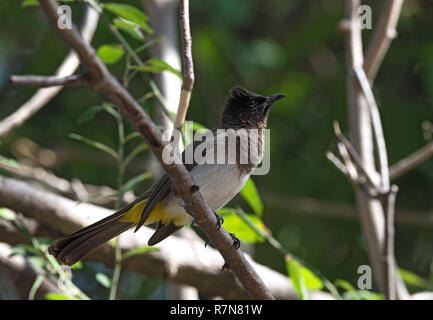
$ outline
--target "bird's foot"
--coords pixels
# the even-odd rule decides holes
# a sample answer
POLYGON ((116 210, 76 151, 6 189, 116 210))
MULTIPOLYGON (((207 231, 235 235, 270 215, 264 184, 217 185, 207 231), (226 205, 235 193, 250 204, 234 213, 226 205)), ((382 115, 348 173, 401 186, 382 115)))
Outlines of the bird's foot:
POLYGON ((233 241, 233 245, 234 245, 236 249, 239 249, 241 244, 241 241, 236 237, 234 233, 229 233, 229 234, 231 237, 233 241))
POLYGON ((214 211, 213 212, 217 220, 217 230, 219 230, 224 222, 224 218, 218 214, 214 211))

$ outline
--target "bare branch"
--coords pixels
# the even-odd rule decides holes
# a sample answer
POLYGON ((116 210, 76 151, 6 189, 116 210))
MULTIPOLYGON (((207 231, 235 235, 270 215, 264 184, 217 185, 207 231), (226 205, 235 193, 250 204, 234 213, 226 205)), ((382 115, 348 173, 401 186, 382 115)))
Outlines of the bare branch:
POLYGON ((235 249, 231 237, 224 228, 218 230, 215 228, 216 218, 199 191, 192 192, 193 181, 190 174, 182 164, 165 164, 162 158, 162 152, 167 142, 163 141, 159 130, 137 102, 120 84, 111 74, 97 56, 94 49, 84 41, 74 26, 70 29, 57 29, 57 22, 57 3, 53 0, 40 0, 40 7, 63 40, 76 51, 83 65, 87 68, 90 79, 91 87, 104 93, 142 136, 158 159, 174 185, 177 195, 184 200, 187 209, 199 226, 208 236, 223 256, 227 264, 241 282, 248 292, 256 299, 273 299, 272 295, 258 275, 245 258, 240 250, 235 249))
MULTIPOLYGON (((63 87, 53 87, 47 88, 40 89, 25 103, 12 114, 7 117, 0 122, 0 137, 5 135, 15 128, 20 126, 28 119, 50 101, 54 97, 58 94, 63 87)), ((85 18, 81 32, 85 41, 90 43, 96 29, 99 15, 96 11, 89 7, 86 12, 85 18)), ((56 76, 61 78, 73 74, 78 67, 80 62, 76 54, 72 50, 61 64, 56 73, 56 76)))
POLYGON ((390 167, 390 175, 391 181, 401 176, 414 168, 430 158, 433 154, 433 142, 430 142, 412 154, 400 160, 396 163, 390 167))
POLYGON ((88 86, 88 82, 85 75, 81 74, 82 75, 72 75, 64 77, 50 76, 25 75, 12 75, 10 78, 10 83, 15 86, 23 86, 46 87, 58 86, 69 87, 88 86))
POLYGON ((377 151, 379 159, 380 166, 381 180, 382 187, 384 192, 388 192, 390 187, 388 163, 387 153, 385 141, 381 121, 380 116, 376 102, 371 88, 366 75, 363 68, 354 68, 354 72, 359 83, 366 100, 369 107, 370 114, 375 135, 375 139, 377 146, 377 151))
MULTIPOLYGON (((359 220, 359 218, 355 207, 351 203, 329 201, 307 197, 294 197, 261 190, 260 193, 263 197, 265 203, 291 214, 309 215, 313 217, 328 219, 338 219, 354 221, 359 220)), ((433 227, 433 210, 424 211, 420 211, 407 208, 396 207, 395 222, 402 226, 411 226, 424 229, 433 227)))
POLYGON ((189 8, 189 0, 180 0, 179 17, 181 35, 182 45, 182 68, 183 82, 182 89, 175 121, 174 124, 174 129, 181 131, 186 115, 189 104, 190 98, 194 83, 194 74, 192 54, 192 40, 190 31, 189 8))
POLYGON ((396 28, 403 3, 403 0, 386 0, 377 27, 374 32, 366 53, 364 65, 364 69, 370 83, 373 84, 375 78, 379 68, 389 48, 391 42, 397 35, 396 28))
POLYGON ((397 283, 395 279, 396 279, 396 269, 394 251, 394 225, 395 203, 396 195, 398 191, 398 187, 396 185, 392 185, 390 190, 388 194, 384 195, 383 204, 385 215, 385 246, 384 250, 385 270, 385 279, 386 295, 389 300, 395 300, 397 297, 396 287, 397 283))
POLYGON ((327 158, 330 162, 334 164, 334 165, 341 173, 349 178, 348 169, 347 171, 346 167, 337 156, 335 156, 332 152, 328 151, 325 154, 327 158))
MULTIPOLYGON (((90 197, 93 203, 102 204, 114 203, 117 198, 117 191, 107 186, 84 184, 79 179, 73 179, 70 181, 57 176, 51 172, 41 167, 35 167, 22 163, 18 166, 10 164, 5 161, 1 161, 4 157, 0 155, 0 168, 15 176, 20 178, 39 182, 44 187, 58 194, 66 196, 75 200, 88 201, 90 197)), ((132 202, 135 198, 132 191, 124 193, 123 198, 125 202, 132 202)))

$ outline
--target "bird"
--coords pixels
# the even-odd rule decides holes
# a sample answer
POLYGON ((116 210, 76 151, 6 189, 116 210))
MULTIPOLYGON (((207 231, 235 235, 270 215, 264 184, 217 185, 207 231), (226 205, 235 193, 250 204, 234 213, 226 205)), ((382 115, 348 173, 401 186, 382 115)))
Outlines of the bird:
MULTIPOLYGON (((198 189, 217 218, 218 229, 223 222, 223 218, 215 212, 224 206, 238 194, 262 158, 264 151, 264 142, 263 135, 266 128, 269 112, 274 103, 287 95, 277 94, 265 96, 250 91, 240 86, 236 86, 231 89, 225 105, 221 121, 217 129, 210 130, 212 139, 205 140, 199 150, 200 141, 195 141, 187 146, 182 154, 182 160, 190 173, 194 184, 198 189), (234 132, 242 132, 235 145, 235 159, 228 159, 224 154, 225 162, 217 163, 198 161, 195 156, 199 155, 208 159, 217 157, 218 147, 222 147, 227 151, 229 145, 227 136, 221 136, 230 130, 234 132), (253 143, 256 151, 256 160, 247 157, 247 161, 241 161, 242 155, 246 155, 251 149, 253 143), (249 129, 258 134, 257 139, 241 139, 249 129), (185 156, 189 151, 193 151, 194 157, 193 161, 187 163, 185 156), (198 150, 203 152, 194 152, 198 150)), ((144 224, 158 223, 155 232, 148 241, 149 246, 155 245, 180 229, 185 225, 194 223, 194 218, 186 211, 184 202, 176 196, 169 175, 164 174, 150 189, 133 201, 111 215, 67 236, 58 239, 47 249, 62 265, 72 265, 81 260, 106 242, 135 226, 135 232, 144 224)), ((234 240, 240 244, 234 234, 230 234, 234 240)))

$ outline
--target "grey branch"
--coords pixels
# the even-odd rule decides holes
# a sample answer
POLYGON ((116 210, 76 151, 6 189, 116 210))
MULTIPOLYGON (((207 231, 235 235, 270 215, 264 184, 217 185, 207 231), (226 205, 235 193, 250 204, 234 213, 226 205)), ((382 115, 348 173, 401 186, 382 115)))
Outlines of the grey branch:
MULTIPOLYGON (((72 179, 71 181, 57 176, 51 172, 41 167, 35 167, 22 163, 18 166, 10 164, 6 161, 1 161, 6 158, 0 155, 0 165, 0 169, 4 170, 14 176, 25 180, 29 180, 37 182, 47 189, 54 192, 75 200, 86 201, 91 198, 93 203, 104 204, 114 203, 117 198, 117 191, 107 186, 85 184, 78 179, 72 179)), ((134 201, 135 197, 132 191, 124 193, 123 200, 126 202, 134 201)))
POLYGON ((430 158, 433 154, 433 142, 430 142, 412 154, 400 160, 396 163, 390 167, 390 175, 391 181, 401 176, 414 168, 430 158))
MULTIPOLYGON (((63 87, 57 86, 58 87, 43 88, 39 89, 33 96, 13 113, 0 122, 0 137, 5 135, 15 128, 20 126, 28 119, 50 101, 54 97, 58 94, 63 87)), ((88 7, 86 13, 85 18, 81 32, 86 42, 90 42, 96 29, 99 15, 92 8, 88 7)), ((60 78, 71 75, 78 67, 80 62, 76 54, 71 50, 56 72, 56 76, 60 78)))
MULTIPOLYGON (((379 288, 383 292, 389 293, 387 287, 388 266, 396 266, 384 262, 385 230, 384 197, 383 189, 389 190, 389 177, 384 140, 380 141, 382 134, 379 114, 372 103, 370 92, 367 87, 362 88, 359 79, 359 70, 363 69, 364 63, 362 45, 362 38, 359 20, 358 11, 360 0, 346 0, 346 18, 344 23, 346 34, 346 46, 348 66, 347 88, 350 119, 350 127, 353 139, 353 145, 361 159, 363 168, 368 172, 371 179, 375 181, 378 174, 375 167, 374 141, 379 149, 381 190, 377 190, 377 196, 366 193, 361 184, 355 188, 357 203, 363 230, 367 245, 369 255, 376 277, 379 288)), ((397 298, 407 298, 407 290, 400 278, 396 275, 397 298)), ((388 47, 384 47, 383 56, 388 47)), ((394 212, 389 210, 386 212, 394 212)))
POLYGON ((53 0, 40 0, 40 7, 57 32, 67 45, 76 51, 82 64, 87 70, 91 87, 104 93, 142 136, 158 159, 174 185, 177 195, 185 201, 188 210, 193 216, 199 227, 205 232, 224 258, 227 264, 254 299, 273 299, 272 295, 258 275, 245 258, 242 253, 233 246, 232 238, 224 228, 216 230, 216 218, 199 191, 192 192, 193 181, 189 173, 184 166, 175 163, 167 164, 162 160, 162 152, 167 142, 162 141, 161 133, 134 98, 121 85, 111 74, 97 56, 95 51, 80 35, 75 26, 71 29, 58 29, 57 24, 58 16, 57 12, 58 4, 53 0))
MULTIPOLYGON (((174 125, 174 129, 180 131, 184 122, 188 108, 190 98, 194 83, 194 72, 192 54, 192 40, 190 31, 189 10, 189 0, 180 0, 179 17, 181 35, 182 49, 182 67, 183 83, 178 108, 174 125)), ((176 137, 181 138, 177 134, 176 137)))
POLYGON ((374 32, 366 53, 364 65, 364 69, 368 77, 370 84, 373 84, 379 68, 387 52, 392 41, 397 35, 396 27, 398 22, 401 10, 403 4, 403 0, 386 0, 377 27, 374 32))
POLYGON ((64 77, 50 76, 25 75, 12 75, 10 78, 10 83, 15 86, 23 86, 46 87, 61 86, 65 87, 69 87, 88 86, 88 82, 85 75, 81 74, 82 75, 72 75, 64 77))
MULTIPOLYGON (((229 299, 246 299, 249 295, 230 271, 221 271, 224 261, 216 250, 209 247, 205 248, 202 241, 188 239, 172 236, 157 245, 160 250, 126 259, 122 265, 123 270, 133 272, 142 273, 170 282, 186 284, 195 287, 208 296, 218 296, 229 299)), ((68 234, 88 225, 112 213, 110 210, 89 204, 76 202, 46 191, 40 190, 17 180, 0 176, 0 205, 11 209, 24 215, 28 225, 34 225, 29 229, 39 235, 47 236, 50 232, 53 237, 57 237, 59 231, 63 234, 68 234)), ((279 299, 296 299, 297 296, 288 277, 278 273, 267 267, 256 263, 248 256, 248 260, 259 273, 275 297, 279 299)), ((136 233, 129 231, 122 235, 121 245, 124 252, 133 249, 144 246, 154 230, 147 227, 143 227, 136 233)), ((114 260, 114 247, 109 242, 88 257, 88 259, 101 262, 111 267, 114 260)), ((0 240, 12 244, 20 243, 20 235, 14 235, 11 228, 0 223, 0 240)), ((332 299, 329 294, 321 292, 312 292, 312 299, 332 299)))
MULTIPOLYGON (((39 273, 38 270, 23 257, 17 255, 11 257, 12 249, 10 245, 0 242, 0 281, 4 283, 10 283, 15 290, 20 299, 27 299, 31 288, 39 273)), ((42 298, 47 293, 61 293, 61 291, 55 284, 48 280, 44 279, 36 292, 35 298, 42 298)))
MULTIPOLYGON (((308 215, 315 218, 324 219, 341 219, 353 221, 359 221, 359 218, 356 209, 352 204, 344 202, 335 202, 307 197, 295 197, 263 191, 260 191, 261 194, 265 203, 273 207, 286 211, 291 214, 298 214, 303 216, 308 215)), ((403 226, 413 226, 419 228, 433 228, 433 211, 431 210, 426 212, 405 208, 398 207, 396 209, 395 222, 403 226)))
POLYGON ((375 137, 376 148, 378 155, 380 167, 381 181, 382 187, 384 192, 388 192, 390 187, 390 182, 388 164, 388 160, 386 146, 379 112, 374 95, 371 88, 366 75, 363 68, 354 68, 355 73, 363 94, 367 103, 370 114, 371 120, 372 125, 375 137))

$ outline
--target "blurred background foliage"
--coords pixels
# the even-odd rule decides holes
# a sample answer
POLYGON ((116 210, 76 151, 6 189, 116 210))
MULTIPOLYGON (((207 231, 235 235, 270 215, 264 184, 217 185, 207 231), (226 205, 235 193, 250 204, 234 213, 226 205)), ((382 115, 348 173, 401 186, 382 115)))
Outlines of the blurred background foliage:
MULTIPOLYGON (((358 219, 344 219, 332 215, 329 209, 309 214, 293 208, 291 199, 299 197, 320 200, 324 208, 335 203, 354 204, 352 185, 324 158, 325 151, 333 148, 332 120, 338 120, 347 129, 346 78, 344 37, 337 27, 344 14, 343 1, 261 0, 203 1, 191 0, 191 22, 196 82, 187 118, 210 128, 218 126, 228 90, 238 84, 263 94, 284 93, 289 96, 273 108, 269 120, 271 131, 271 169, 268 175, 253 177, 264 205, 262 219, 275 238, 291 252, 317 268, 332 281, 343 278, 356 286, 358 265, 369 264, 358 219)), ((377 77, 374 90, 381 112, 390 162, 394 163, 424 145, 432 136, 429 121, 433 121, 433 0, 412 0, 405 3, 398 27, 398 38, 392 44, 377 77)), ((91 106, 100 105, 104 98, 100 93, 83 88, 65 89, 45 107, 22 126, 3 139, 0 148, 1 155, 21 160, 33 145, 38 152, 33 160, 59 176, 69 179, 78 178, 85 183, 116 187, 116 162, 107 155, 70 138, 69 133, 77 133, 116 148, 118 129, 109 114, 101 113, 90 122, 78 123, 77 119, 91 106)), ((7 85, 10 74, 52 74, 69 50, 53 31, 37 7, 21 8, 21 1, 0 1, 0 120, 10 114, 36 91, 30 88, 15 88, 7 85)), ((429 160, 396 181, 400 188, 396 207, 411 209, 425 215, 426 224, 414 225, 400 223, 396 224, 396 257, 401 268, 409 270, 427 279, 432 277, 433 238, 431 212, 433 205, 433 160, 429 160)), ((120 298, 164 297, 164 288, 161 282, 141 276, 129 274, 122 276, 121 285, 129 290, 121 290, 120 298), (147 278, 139 283, 134 277, 147 278)), ((99 264, 86 262, 77 273, 78 285, 93 298, 106 298, 102 286, 89 280, 97 271, 110 275, 112 271, 99 264)), ((279 251, 271 249, 268 243, 258 242, 254 247, 255 260, 283 273, 287 271, 279 251)), ((126 173, 126 180, 150 169, 151 152, 141 153, 132 163, 126 173)), ((128 88, 137 99, 150 91, 149 83, 150 73, 144 77, 135 77, 128 88)), ((117 44, 116 40, 104 24, 100 22, 92 43, 95 48, 105 44, 117 44)), ((74 22, 80 23, 84 12, 83 3, 71 3, 74 22)), ((372 7, 374 29, 383 1, 363 1, 372 7)), ((109 68, 121 79, 125 67, 125 56, 109 68)), ((237 197, 229 206, 241 206, 248 212, 254 212, 241 197, 237 197)), ((157 101, 149 98, 143 105, 145 110, 152 113, 157 101)), ((135 191, 136 195, 144 190, 155 180, 145 180, 135 191)), ((135 0, 123 2, 142 9, 141 1, 135 0)), ((129 36, 128 40, 134 48, 143 43, 129 36)), ((364 44, 370 38, 372 31, 364 30, 364 44)), ((126 132, 132 132, 130 126, 126 123, 126 132)))

